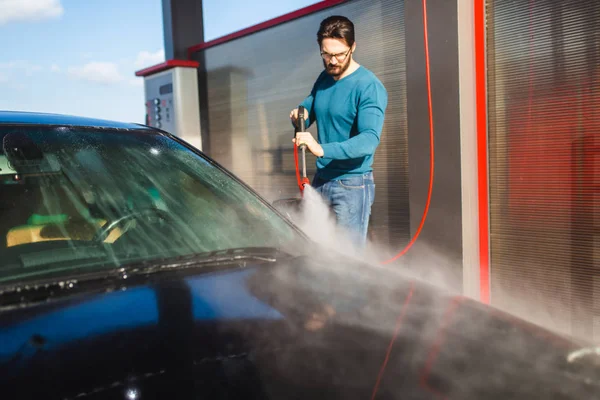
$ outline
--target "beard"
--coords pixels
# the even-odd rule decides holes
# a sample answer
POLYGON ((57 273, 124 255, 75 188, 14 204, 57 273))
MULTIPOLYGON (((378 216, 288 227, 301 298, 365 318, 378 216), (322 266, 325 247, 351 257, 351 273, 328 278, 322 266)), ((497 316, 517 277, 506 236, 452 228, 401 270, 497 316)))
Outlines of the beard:
POLYGON ((324 66, 326 71, 330 76, 334 77, 338 77, 348 70, 351 61, 351 57, 348 57, 346 61, 342 64, 335 64, 335 65, 327 63, 326 61, 323 61, 324 66))

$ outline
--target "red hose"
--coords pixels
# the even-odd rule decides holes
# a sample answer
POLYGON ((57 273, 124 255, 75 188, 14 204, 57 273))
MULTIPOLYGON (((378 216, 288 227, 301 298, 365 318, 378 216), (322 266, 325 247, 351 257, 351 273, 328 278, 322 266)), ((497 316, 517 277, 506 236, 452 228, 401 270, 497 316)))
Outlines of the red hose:
POLYGON ((425 207, 419 226, 414 236, 405 248, 392 258, 381 263, 385 264, 391 263, 405 254, 413 245, 416 241, 422 230, 427 217, 431 201, 434 177, 434 129, 432 107, 432 103, 430 75, 430 64, 428 38, 426 0, 422 0, 423 6, 424 41, 425 47, 425 58, 426 76, 428 100, 429 122, 430 146, 430 169, 428 193, 425 207))
MULTIPOLYGON (((430 73, 430 67, 428 37, 426 0, 422 0, 423 8, 424 39, 425 49, 426 78, 427 84, 429 120, 430 136, 430 167, 429 186, 427 200, 420 224, 415 235, 404 249, 391 259, 383 262, 385 264, 395 261, 406 253, 412 246, 415 242, 423 228, 428 212, 431 200, 434 175, 434 130, 432 108, 430 73)), ((413 294, 414 287, 412 285, 410 292, 402 308, 397 321, 397 327, 390 341, 386 355, 380 369, 378 377, 373 389, 371 400, 375 399, 379 389, 381 381, 384 375, 387 364, 395 342, 398 336, 401 323, 405 316, 407 306, 413 294)))
MULTIPOLYGON (((423 8, 424 39, 425 49, 425 58, 426 76, 428 100, 429 125, 430 147, 430 169, 428 193, 424 211, 418 228, 414 236, 404 249, 392 258, 382 262, 384 265, 392 262, 403 256, 413 246, 420 234, 424 226, 428 213, 431 201, 434 177, 434 131, 431 88, 429 46, 428 40, 427 13, 426 0, 422 0, 423 8)), ((382 377, 383 377, 394 343, 397 337, 401 322, 405 314, 408 303, 413 294, 413 289, 411 286, 411 290, 407 298, 398 318, 396 330, 389 344, 385 359, 381 366, 379 375, 373 389, 371 400, 374 400, 378 392, 382 377)), ((296 169, 296 177, 299 188, 302 194, 307 178, 302 179, 300 175, 298 161, 298 146, 294 143, 294 154, 296 169)))
POLYGON ((294 155, 295 165, 297 184, 302 195, 305 187, 302 184, 302 182, 299 169, 298 151, 298 147, 296 143, 294 143, 294 155))

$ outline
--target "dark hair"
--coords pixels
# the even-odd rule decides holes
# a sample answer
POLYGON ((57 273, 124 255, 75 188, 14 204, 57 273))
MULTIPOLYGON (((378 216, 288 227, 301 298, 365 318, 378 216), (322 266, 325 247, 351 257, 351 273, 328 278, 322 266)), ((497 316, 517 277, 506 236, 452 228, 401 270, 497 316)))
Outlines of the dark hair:
POLYGON ((320 47, 322 45, 322 41, 327 38, 336 39, 341 39, 345 41, 347 45, 351 47, 354 44, 355 40, 354 24, 347 18, 342 16, 331 16, 321 21, 320 28, 317 34, 317 39, 320 47))

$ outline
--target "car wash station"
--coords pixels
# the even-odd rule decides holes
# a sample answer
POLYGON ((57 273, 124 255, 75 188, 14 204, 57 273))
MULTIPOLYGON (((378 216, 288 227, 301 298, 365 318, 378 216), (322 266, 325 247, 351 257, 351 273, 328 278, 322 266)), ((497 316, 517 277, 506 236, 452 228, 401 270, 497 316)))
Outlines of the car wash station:
POLYGON ((599 0, 322 0, 206 40, 207 0, 162 0, 165 60, 134 72, 144 86, 139 123, 0 109, 0 394, 10 399, 197 399, 201 398, 406 400, 600 399, 600 15, 599 0))
MULTIPOLYGON (((397 264, 409 263, 412 269, 431 262, 455 273, 464 294, 564 332, 599 340, 600 336, 600 145, 600 47, 600 3, 592 1, 562 2, 547 0, 400 1, 396 0, 326 0, 213 40, 204 41, 202 0, 162 0, 166 61, 135 73, 144 79, 147 123, 182 137, 222 164, 270 202, 298 195, 289 111, 303 100, 323 67, 315 35, 321 20, 330 15, 344 15, 355 23, 357 46, 354 58, 377 75, 390 95, 384 125, 373 166, 376 187, 368 238, 390 250, 390 257, 404 248, 418 234, 415 243, 397 264)), ((315 172, 315 156, 307 155, 307 175, 315 172)))

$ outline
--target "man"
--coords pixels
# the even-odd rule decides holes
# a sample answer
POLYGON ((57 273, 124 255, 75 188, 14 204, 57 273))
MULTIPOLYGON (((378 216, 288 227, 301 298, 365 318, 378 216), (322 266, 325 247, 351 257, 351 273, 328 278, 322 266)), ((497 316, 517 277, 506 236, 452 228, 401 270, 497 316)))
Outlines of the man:
MULTIPOLYGON (((310 93, 301 104, 307 110, 305 130, 316 121, 318 133, 318 141, 308 132, 299 132, 294 142, 298 141, 298 145, 305 144, 308 150, 317 157, 317 170, 312 185, 333 208, 338 224, 347 229, 361 246, 365 244, 375 187, 372 166, 375 151, 379 144, 388 98, 386 89, 374 73, 357 63, 352 56, 356 49, 354 25, 347 17, 332 16, 322 21, 317 36, 323 62, 324 69, 318 77, 310 93)), ((298 112, 297 108, 290 113, 291 123, 296 124, 298 112)))

